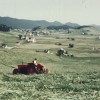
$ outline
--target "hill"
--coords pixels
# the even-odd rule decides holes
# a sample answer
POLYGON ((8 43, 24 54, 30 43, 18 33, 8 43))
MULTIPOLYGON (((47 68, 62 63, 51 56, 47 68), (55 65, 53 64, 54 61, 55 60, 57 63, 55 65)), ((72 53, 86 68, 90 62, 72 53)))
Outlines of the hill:
POLYGON ((68 22, 68 23, 58 26, 49 26, 46 28, 51 29, 56 29, 54 30, 65 29, 63 30, 68 29, 75 29, 82 26, 78 25, 80 24, 74 23, 68 22))
POLYGON ((96 30, 100 31, 100 25, 97 25, 93 24, 90 26, 93 26, 96 30))
POLYGON ((75 23, 67 22, 69 23, 64 24, 71 27, 76 28, 80 26, 79 24, 75 23))
POLYGON ((69 22, 65 24, 63 24, 57 21, 51 22, 49 22, 45 20, 31 20, 19 19, 7 17, 0 17, 0 24, 3 24, 16 29, 16 28, 25 29, 31 29, 38 26, 47 27, 51 29, 57 29, 61 28, 65 29, 72 28, 76 28, 80 26, 79 24, 75 23, 71 23, 69 22))
POLYGON ((7 17, 0 17, 0 24, 4 24, 11 27, 12 26, 14 28, 29 29, 31 29, 35 27, 40 26, 45 27, 54 25, 52 26, 59 26, 63 24, 61 23, 56 21, 52 22, 50 22, 43 20, 37 20, 35 21, 31 20, 19 19, 7 17))

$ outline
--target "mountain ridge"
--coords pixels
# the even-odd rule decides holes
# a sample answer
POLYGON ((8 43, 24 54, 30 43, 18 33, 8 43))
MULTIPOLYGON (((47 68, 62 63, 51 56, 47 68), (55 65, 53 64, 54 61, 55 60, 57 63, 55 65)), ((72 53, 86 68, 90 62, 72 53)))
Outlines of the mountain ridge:
POLYGON ((53 26, 58 26, 63 25, 63 24, 57 21, 53 22, 49 22, 45 20, 32 20, 20 19, 8 17, 0 17, 0 24, 4 24, 11 27, 12 26, 14 28, 22 28, 26 29, 35 27, 40 26, 46 27, 48 26, 55 25, 53 26))
POLYGON ((95 27, 100 28, 100 25, 93 24, 89 25, 80 25, 76 23, 68 22, 64 24, 58 21, 51 22, 44 20, 35 20, 21 19, 9 17, 5 16, 7 17, 1 17, 0 15, 0 24, 3 24, 13 28, 15 29, 19 28, 17 29, 31 29, 38 26, 46 27, 50 27, 50 26, 54 27, 59 26, 57 27, 62 27, 66 28, 64 27, 71 28, 77 28, 81 26, 91 26, 95 27))
POLYGON ((3 24, 11 27, 14 28, 28 29, 31 29, 38 26, 46 27, 53 26, 62 26, 66 25, 70 27, 76 27, 81 26, 79 24, 75 23, 67 22, 69 23, 64 24, 58 21, 51 22, 44 20, 35 20, 21 19, 14 18, 8 17, 0 17, 0 24, 3 24))

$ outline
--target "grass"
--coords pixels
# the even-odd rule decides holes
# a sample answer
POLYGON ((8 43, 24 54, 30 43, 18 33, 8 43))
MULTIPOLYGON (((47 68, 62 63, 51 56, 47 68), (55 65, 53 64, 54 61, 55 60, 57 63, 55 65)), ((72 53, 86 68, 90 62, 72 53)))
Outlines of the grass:
MULTIPOLYGON (((0 44, 4 43, 7 44, 8 46, 14 46, 16 44, 16 42, 19 42, 19 40, 16 38, 16 35, 18 35, 18 33, 14 32, 13 30, 12 32, 0 32, 0 44)), ((19 34, 21 34, 19 33, 19 34)))
MULTIPOLYGON (((70 33, 72 34, 66 34, 58 35, 60 34, 55 35, 55 34, 50 35, 50 37, 46 36, 44 36, 36 37, 37 41, 36 43, 32 44, 21 44, 18 48, 10 49, 12 50, 0 48, 0 100, 52 100, 99 100, 100 98, 100 58, 99 43, 100 41, 96 41, 94 37, 96 36, 91 36, 90 34, 87 38, 87 36, 81 36, 78 32, 77 35, 72 35, 75 33, 70 33), (50 70, 50 74, 43 74, 23 75, 13 75, 12 73, 13 69, 17 67, 17 65, 22 63, 22 61, 25 63, 31 62, 34 58, 38 58, 38 62, 41 63, 50 70), (63 56, 59 57, 56 55, 56 51, 61 47, 65 48, 69 53, 73 53, 75 57, 67 57, 63 56), (68 48, 68 44, 71 42, 74 43, 76 47, 72 48, 68 48), (45 49, 50 49, 50 52, 53 52, 53 54, 49 53, 44 53, 43 50, 45 49), (75 36, 75 41, 70 41, 72 40, 67 39, 67 37, 73 37, 75 36), (61 46, 55 45, 55 42, 61 42, 62 44, 61 46), (96 49, 92 50, 91 49, 92 46, 96 45, 96 49), (36 52, 36 50, 40 50, 40 52, 36 52), (58 37, 60 38, 55 38, 58 37)), ((4 40, 5 39, 6 40, 8 44, 11 44, 15 45, 17 40, 15 37, 16 36, 12 31, 9 35, 4 33, 0 33, 0 37, 5 38, 3 39, 0 38, 0 43, 5 41, 4 40)))

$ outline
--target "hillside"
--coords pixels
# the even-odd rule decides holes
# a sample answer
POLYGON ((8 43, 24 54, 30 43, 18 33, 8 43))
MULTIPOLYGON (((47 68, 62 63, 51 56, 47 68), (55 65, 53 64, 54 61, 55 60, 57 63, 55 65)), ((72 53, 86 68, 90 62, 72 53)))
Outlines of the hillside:
POLYGON ((51 22, 49 22, 45 20, 31 20, 19 19, 7 17, 0 17, 0 24, 3 24, 11 27, 17 29, 15 28, 26 29, 31 29, 38 26, 47 27, 52 28, 56 29, 55 28, 59 29, 60 28, 66 29, 71 28, 76 28, 80 26, 81 25, 79 25, 76 23, 71 23, 69 22, 65 24, 63 24, 57 21, 51 22))
POLYGON ((71 27, 76 28, 80 26, 79 24, 75 23, 67 22, 69 23, 64 24, 71 27))
POLYGON ((33 27, 40 26, 45 27, 53 25, 54 26, 58 26, 63 24, 61 23, 56 21, 54 22, 50 22, 43 20, 34 20, 36 21, 31 20, 19 19, 12 18, 8 17, 0 17, 0 24, 4 24, 8 26, 12 26, 14 28, 29 29, 32 29, 33 27))
POLYGON ((74 30, 69 34, 59 34, 59 32, 46 35, 35 36, 36 40, 36 43, 26 43, 25 40, 20 40, 15 36, 21 33, 18 32, 13 30, 9 32, 0 32, 0 44, 4 43, 8 43, 7 44, 9 48, 0 48, 0 100, 53 100, 100 100, 100 40, 95 37, 98 37, 100 32, 96 32, 93 28, 87 27, 83 28, 86 30, 88 29, 90 34, 91 32, 93 35, 89 34, 85 35, 80 34, 81 29, 74 30), (12 73, 14 68, 18 68, 17 67, 18 64, 22 64, 22 62, 25 64, 29 62, 33 61, 34 57, 38 59, 38 63, 42 64, 50 70, 50 74, 39 74, 25 75, 21 74, 13 75, 12 73), (73 54, 74 56, 75 57, 65 56, 57 56, 56 53, 60 48, 64 48, 69 54, 73 54), (75 44, 73 48, 69 48, 69 46, 70 42, 71 43, 75 44), (44 50, 48 50, 47 49, 51 52, 49 53, 45 53, 44 50), (59 42, 61 45, 56 44, 59 42), (71 39, 74 38, 74 40, 71 39), (19 45, 17 44, 20 43, 19 45))

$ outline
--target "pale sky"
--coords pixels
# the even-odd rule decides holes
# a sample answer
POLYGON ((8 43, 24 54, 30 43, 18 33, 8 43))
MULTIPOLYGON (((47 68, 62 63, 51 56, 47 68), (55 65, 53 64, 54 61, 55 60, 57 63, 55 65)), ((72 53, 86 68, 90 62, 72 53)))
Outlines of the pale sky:
POLYGON ((81 24, 95 24, 100 25, 100 0, 0 0, 0 16, 4 17, 6 16, 16 18, 22 19, 37 20, 46 20, 51 22, 55 21, 59 21, 63 23, 71 22, 81 24))

